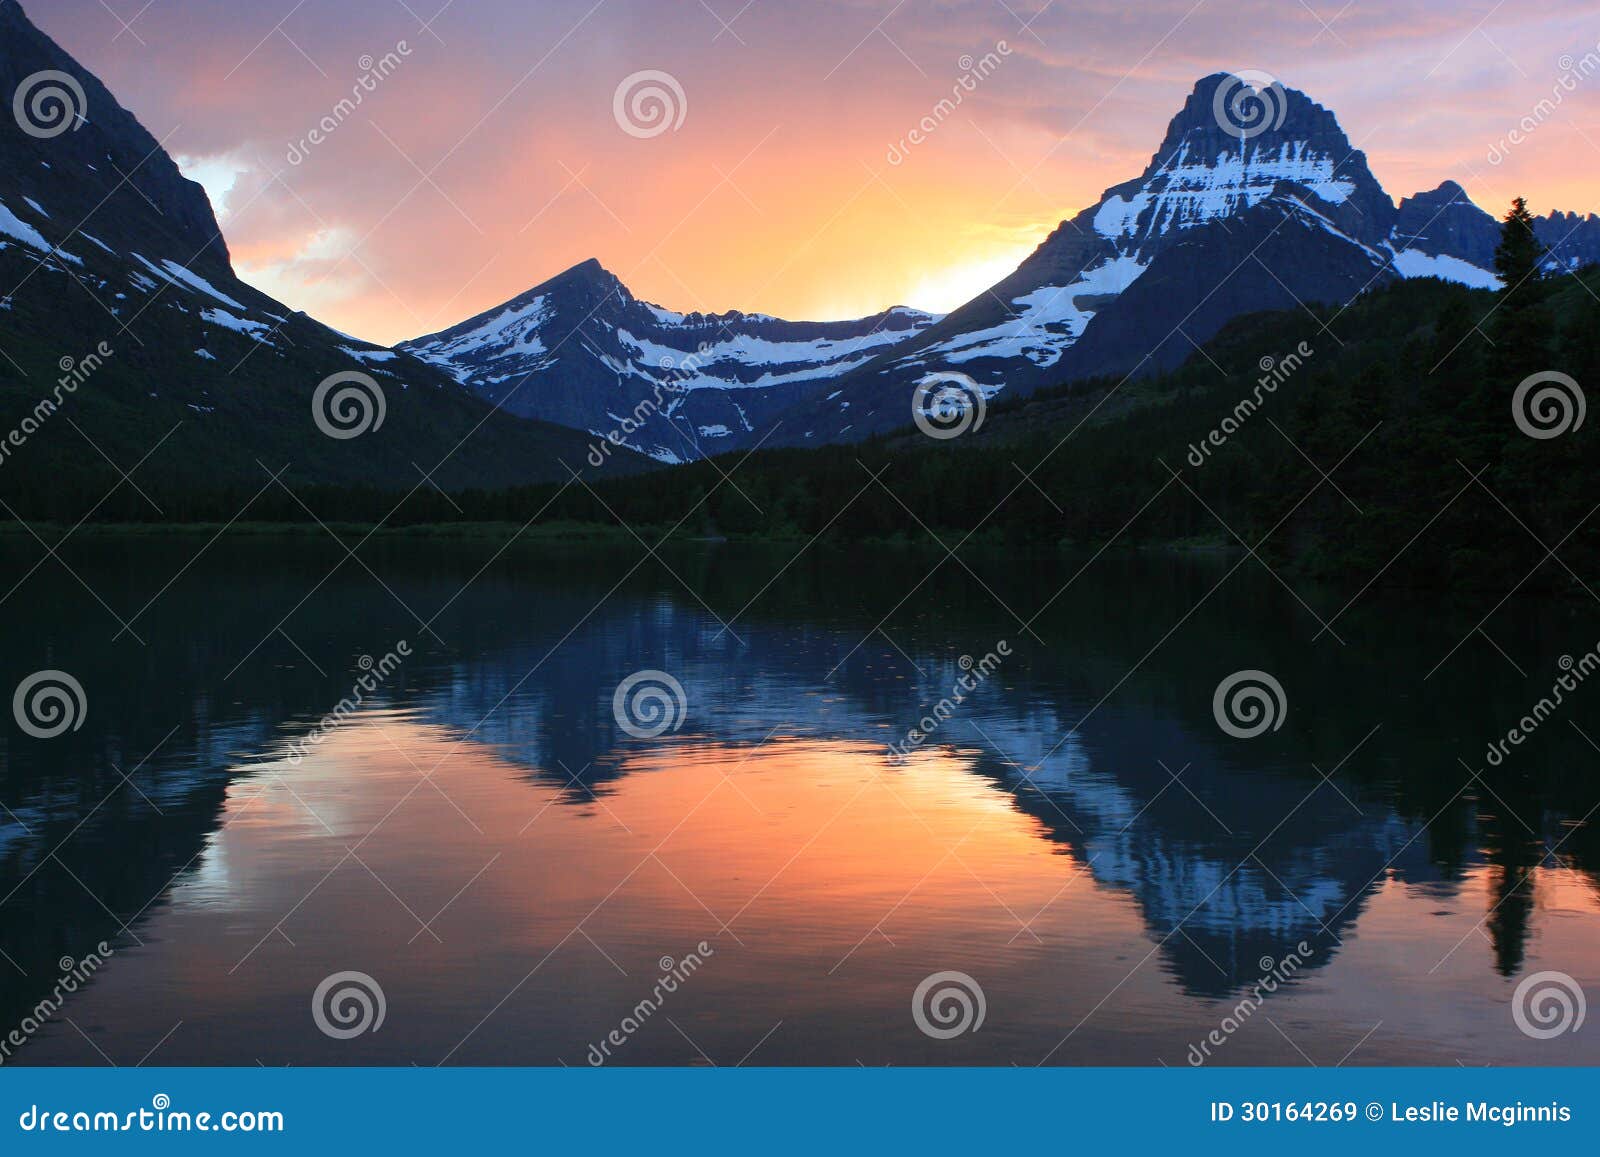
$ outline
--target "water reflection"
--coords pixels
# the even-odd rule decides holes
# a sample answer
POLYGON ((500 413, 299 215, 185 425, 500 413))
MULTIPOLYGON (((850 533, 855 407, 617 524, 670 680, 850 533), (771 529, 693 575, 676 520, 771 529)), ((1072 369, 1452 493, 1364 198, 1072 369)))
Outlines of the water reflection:
MULTIPOLYGON (((4 662, 12 683, 44 660, 75 671, 91 693, 84 731, 49 744, 7 736, 0 852, 4 1012, 19 1020, 54 980, 57 960, 111 939, 114 961, 17 1055, 22 1062, 132 1062, 157 1045, 162 1063, 582 1063, 589 1047, 648 992, 662 961, 708 945, 708 964, 615 1058, 629 1063, 1093 1063, 1177 1063, 1273 961, 1305 942, 1307 966, 1268 1006, 1271 1022, 1229 1040, 1226 1062, 1383 1061, 1595 1062, 1592 1034, 1536 1043, 1516 1031, 1507 1008, 1515 978, 1543 966, 1592 982, 1600 931, 1588 836, 1566 768, 1594 763, 1557 728, 1515 777, 1469 779, 1477 722, 1520 716, 1528 684, 1472 656, 1429 681, 1421 675, 1454 642, 1450 627, 1389 606, 1346 628, 1353 646, 1312 648, 1292 606, 1258 586, 1221 594, 1156 653, 1149 648, 1216 580, 1205 567, 1152 559, 1093 572, 1026 635, 977 584, 941 575, 885 630, 873 625, 926 572, 907 557, 808 560, 730 630, 667 576, 638 575, 602 601, 633 560, 515 558, 475 579, 476 561, 416 550, 380 560, 393 597, 348 567, 300 603, 328 567, 219 555, 140 621, 140 646, 34 583, 4 662), (1291 726, 1252 744, 1219 733, 1208 702, 1217 677, 1248 664, 1278 671, 1292 693, 1291 726), (319 1034, 306 1006, 320 979, 347 968, 380 978, 391 1008, 382 1032, 345 1042, 319 1034), (911 1022, 909 994, 926 974, 946 968, 980 978, 990 1013, 980 1034, 934 1042, 911 1022), (617 681, 643 666, 672 671, 691 703, 683 729, 654 742, 621 733, 610 709, 617 681), (294 762, 289 747, 348 691, 360 661, 406 638, 417 652, 365 708, 294 762), (962 655, 984 654, 1007 636, 1014 656, 903 764, 886 750, 956 683, 962 655)), ((711 554, 680 565, 707 603, 731 616, 778 570, 770 559, 711 554)), ((184 561, 140 552, 81 564, 137 610, 184 561)), ((1561 608, 1532 612, 1528 663, 1574 628, 1561 608)), ((1038 607, 1061 577, 1011 573, 1006 602, 1038 607)))

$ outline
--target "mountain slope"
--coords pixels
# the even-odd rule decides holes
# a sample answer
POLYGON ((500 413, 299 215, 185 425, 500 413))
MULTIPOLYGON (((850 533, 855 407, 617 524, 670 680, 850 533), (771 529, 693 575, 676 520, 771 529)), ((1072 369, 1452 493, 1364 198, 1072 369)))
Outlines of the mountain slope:
MULTIPOLYGON (((637 300, 618 279, 592 260, 453 328, 406 343, 401 347, 450 371, 459 381, 515 412, 582 428, 673 463, 760 444, 814 445, 854 440, 907 423, 917 382, 931 373, 966 375, 986 397, 1022 394, 1082 378, 1162 371, 1180 365, 1232 318, 1245 313, 1349 302, 1365 289, 1399 278, 1432 277, 1490 289, 1499 224, 1452 182, 1394 204, 1329 110, 1295 90, 1219 72, 1197 82, 1140 176, 1106 190, 1098 202, 1061 224, 1011 275, 942 319, 902 308, 849 323, 793 323, 745 313, 679 315, 637 300)), ((1559 269, 1600 260, 1600 218, 1552 214, 1535 225, 1559 269)))
MULTIPOLYGON (((431 365, 339 334, 248 286, 233 274, 227 247, 202 188, 183 177, 167 153, 98 80, 28 21, 16 0, 0 0, 0 324, 0 427, 11 432, 0 460, 0 491, 16 509, 78 517, 66 496, 105 495, 138 462, 137 484, 147 492, 222 486, 258 487, 285 465, 284 482, 357 484, 396 488, 425 485, 421 468, 443 488, 508 485, 567 477, 562 460, 582 469, 591 439, 563 427, 503 416, 431 365), (344 434, 364 423, 370 428, 356 437, 325 436, 324 427, 344 434), (358 374, 321 392, 325 379, 358 374)), ((612 459, 615 469, 641 465, 625 452, 612 459)))
POLYGON ((497 307, 446 330, 401 344, 400 348, 442 368, 513 413, 538 417, 602 435, 614 431, 621 441, 664 462, 679 462, 717 453, 746 438, 758 440, 776 413, 825 389, 831 382, 869 361, 876 352, 903 344, 935 320, 929 315, 901 307, 849 322, 791 322, 760 314, 680 314, 637 300, 616 276, 591 259, 497 307))
POLYGON ((1595 470, 1600 469, 1600 428, 1552 391, 1537 422, 1555 437, 1530 437, 1530 407, 1516 408, 1514 390, 1528 374, 1556 368, 1581 383, 1600 378, 1600 267, 1542 286, 1537 315, 1523 326, 1521 348, 1499 342, 1500 296, 1432 279, 1390 279, 1348 305, 1279 310, 1234 319, 1184 366, 1133 380, 1107 399, 1112 378, 995 400, 983 425, 947 442, 927 438, 913 427, 856 445, 764 448, 738 466, 739 493, 715 486, 726 463, 694 463, 675 470, 672 488, 629 479, 601 486, 605 505, 586 515, 582 495, 566 494, 542 518, 602 517, 670 527, 689 510, 691 533, 927 542, 1000 552, 1036 548, 1204 542, 1234 548, 1249 543, 1268 562, 1346 584, 1353 597, 1370 583, 1489 593, 1489 603, 1526 583, 1586 596, 1600 570, 1600 524, 1593 519, 1595 470), (1539 565, 1530 541, 1564 541, 1561 559, 1539 565), (1481 470, 1482 488, 1462 490, 1481 470))
MULTIPOLYGON (((1464 190, 1453 181, 1446 181, 1433 190, 1400 201, 1394 232, 1395 264, 1403 276, 1436 276, 1481 288, 1497 288, 1498 280, 1494 275, 1494 251, 1499 242, 1501 223, 1471 202, 1464 190)), ((1550 253, 1545 266, 1550 271, 1571 270, 1600 260, 1600 216, 1556 212, 1534 219, 1534 234, 1550 253)))
MULTIPOLYGON (((1081 378, 1161 371, 1179 365, 1230 319, 1247 312, 1347 302, 1364 289, 1398 278, 1430 276, 1486 288, 1498 284, 1491 268, 1500 225, 1452 183, 1394 205, 1329 111, 1298 91, 1274 86, 1255 92, 1227 73, 1200 80, 1141 176, 1105 191, 1100 201, 1064 223, 1011 275, 911 341, 894 347, 840 383, 840 393, 826 403, 809 400, 784 415, 777 441, 811 445, 862 437, 900 427, 910 419, 914 383, 927 373, 955 371, 972 377, 986 396, 1021 393, 1081 378)), ((1600 260, 1600 218, 1557 214, 1538 219, 1536 230, 1562 269, 1600 260)))
MULTIPOLYGON (((1362 291, 1399 278, 1434 277, 1482 289, 1499 285, 1492 266, 1499 225, 1452 182, 1394 204, 1327 108, 1277 83, 1220 73, 1199 80, 1140 176, 1106 190, 1099 201, 1061 224, 1011 275, 944 318, 899 309, 847 323, 789 323, 755 314, 678 315, 640 301, 594 261, 583 263, 494 310, 401 347, 449 370, 459 381, 514 410, 602 434, 670 463, 762 444, 814 445, 855 440, 908 422, 917 382, 930 374, 965 374, 987 398, 1106 375, 1147 374, 1177 367, 1233 317, 1259 311, 1348 303, 1362 291)), ((1535 222, 1553 268, 1572 269, 1600 259, 1600 218, 1554 213, 1535 222)))

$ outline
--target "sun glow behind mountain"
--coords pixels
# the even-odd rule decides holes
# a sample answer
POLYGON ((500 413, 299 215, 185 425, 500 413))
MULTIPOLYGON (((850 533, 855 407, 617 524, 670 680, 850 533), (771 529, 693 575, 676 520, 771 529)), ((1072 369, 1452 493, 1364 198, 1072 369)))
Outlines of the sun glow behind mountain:
POLYGON ((97 0, 58 0, 33 12, 48 34, 79 47, 85 60, 220 199, 230 248, 274 293, 346 330, 384 343, 439 327, 510 297, 581 260, 596 256, 645 298, 678 310, 754 309, 789 318, 857 317, 900 302, 943 313, 979 293, 1056 225, 1148 161, 1151 143, 1197 75, 1262 65, 1336 109, 1387 188, 1411 191, 1455 175, 1484 206, 1536 188, 1548 207, 1592 209, 1580 165, 1600 133, 1600 100, 1580 90, 1498 165, 1485 160, 1495 143, 1552 89, 1554 62, 1596 50, 1586 3, 1561 0, 1531 12, 1480 12, 1433 0, 1341 12, 1328 32, 1306 8, 1274 6, 1252 17, 1252 60, 1237 59, 1236 15, 1225 8, 1162 0, 1108 21, 1062 5, 959 2, 898 8, 862 0, 673 14, 643 0, 558 0, 532 7, 499 0, 444 12, 427 31, 389 0, 297 8, 275 36, 269 12, 242 16, 196 0, 173 0, 142 10, 129 37, 97 0), (683 91, 681 124, 645 138, 618 127, 613 95, 630 73, 670 73, 683 91), (370 60, 405 41, 410 51, 349 116, 334 113, 370 60), (971 61, 1007 41, 1010 54, 949 112, 938 112, 971 61), (315 146, 293 149, 331 116, 338 124, 315 146))
POLYGON ((1023 245, 998 254, 969 260, 929 274, 907 291, 907 303, 930 312, 947 313, 976 297, 1011 272, 1026 256, 1033 246, 1023 245))

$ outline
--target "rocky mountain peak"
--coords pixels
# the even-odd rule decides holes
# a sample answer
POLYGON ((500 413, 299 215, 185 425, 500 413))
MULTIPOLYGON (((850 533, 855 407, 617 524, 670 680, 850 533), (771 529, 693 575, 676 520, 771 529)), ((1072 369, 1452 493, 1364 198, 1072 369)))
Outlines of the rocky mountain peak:
POLYGON ((97 238, 116 250, 138 252, 153 260, 171 260, 210 277, 231 274, 229 251, 203 188, 184 177, 160 143, 113 96, 107 88, 29 20, 16 0, 0 0, 0 101, 7 115, 0 116, 0 168, 8 171, 7 189, 42 205, 54 219, 78 222, 94 214, 97 238))
POLYGON ((1387 236, 1394 212, 1392 202, 1369 170, 1364 154, 1353 148, 1333 113, 1301 93, 1258 74, 1218 74, 1200 79, 1168 126, 1163 142, 1139 178, 1108 190, 1092 216, 1095 231, 1125 250, 1131 246, 1146 250, 1183 230, 1237 214, 1270 198, 1301 190, 1346 218, 1340 226, 1356 229, 1375 242, 1387 236))

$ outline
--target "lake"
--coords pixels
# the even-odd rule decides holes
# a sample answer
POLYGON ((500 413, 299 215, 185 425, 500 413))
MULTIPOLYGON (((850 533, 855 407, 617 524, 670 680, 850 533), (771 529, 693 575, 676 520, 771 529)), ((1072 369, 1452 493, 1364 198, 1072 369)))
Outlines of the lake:
POLYGON ((1233 554, 1135 554, 957 561, 940 552, 699 544, 664 550, 374 538, 353 557, 321 531, 298 537, 81 537, 55 561, 21 532, 0 546, 5 696, 42 670, 70 674, 83 696, 58 700, 70 718, 8 715, 0 740, 0 1036, 16 1025, 5 1063, 303 1065, 1600 1064, 1600 1025, 1580 1022, 1584 991, 1600 993, 1600 849, 1591 810, 1600 798, 1600 679, 1534 720, 1527 739, 1501 742, 1600 641, 1593 604, 1323 591, 1233 554))

